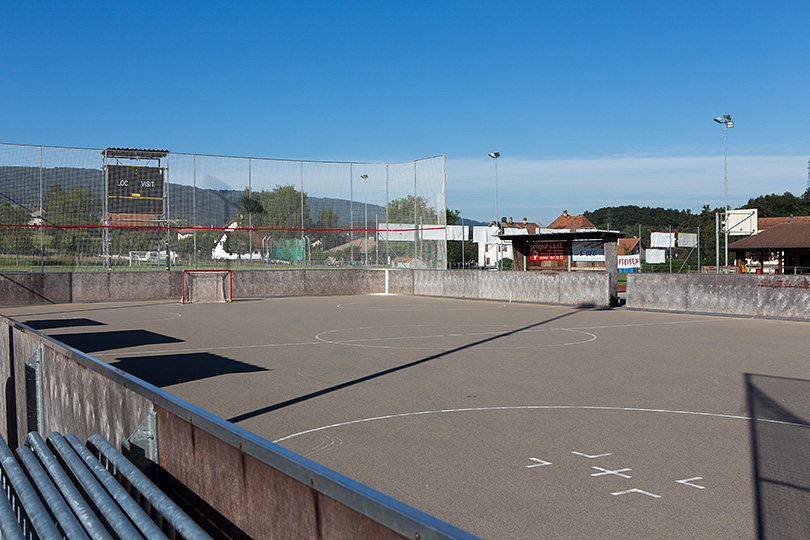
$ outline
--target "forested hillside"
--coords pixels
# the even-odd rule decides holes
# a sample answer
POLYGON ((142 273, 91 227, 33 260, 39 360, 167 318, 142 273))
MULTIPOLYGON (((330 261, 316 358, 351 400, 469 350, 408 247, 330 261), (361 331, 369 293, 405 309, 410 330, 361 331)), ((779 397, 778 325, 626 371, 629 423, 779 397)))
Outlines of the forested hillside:
MULTIPOLYGON (((700 232, 701 264, 714 264, 716 253, 715 213, 722 212, 722 208, 711 208, 706 204, 698 215, 688 210, 643 207, 627 205, 615 207, 605 207, 592 211, 587 211, 583 214, 600 229, 620 230, 630 237, 638 237, 640 232, 645 246, 649 246, 650 232, 700 232)), ((765 195, 750 199, 742 208, 758 208, 758 217, 783 217, 805 215, 810 215, 810 188, 802 196, 798 197, 789 192, 779 195, 775 194, 765 195)), ((732 242, 738 238, 730 237, 729 241, 732 242)))
MULTIPOLYGON (((40 204, 40 181, 44 195, 55 186, 60 186, 67 192, 74 188, 86 189, 100 201, 104 198, 104 178, 102 170, 81 168, 44 168, 40 171, 37 167, 1 166, 0 171, 0 200, 7 202, 16 208, 36 209, 40 204)), ((245 193, 241 190, 223 190, 199 188, 168 182, 168 196, 170 203, 170 218, 201 226, 221 227, 236 216, 239 201, 245 193)), ((385 210, 383 206, 355 201, 351 203, 347 200, 312 196, 305 194, 311 222, 316 222, 319 214, 323 209, 329 209, 336 214, 341 225, 346 226, 353 215, 355 223, 362 222, 367 214, 370 223, 385 221, 385 210)))

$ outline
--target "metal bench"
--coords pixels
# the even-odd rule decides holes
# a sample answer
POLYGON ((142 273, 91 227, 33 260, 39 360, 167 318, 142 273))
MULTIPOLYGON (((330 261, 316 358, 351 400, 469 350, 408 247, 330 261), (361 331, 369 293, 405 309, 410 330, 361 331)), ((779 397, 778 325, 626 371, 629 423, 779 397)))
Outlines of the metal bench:
POLYGON ((0 437, 0 484, 3 494, 0 498, 0 540, 69 539, 111 540, 115 538, 130 539, 177 539, 202 540, 211 538, 138 469, 100 436, 92 435, 86 447, 76 436, 51 433, 45 442, 37 432, 30 432, 24 444, 13 453, 4 440, 0 437))

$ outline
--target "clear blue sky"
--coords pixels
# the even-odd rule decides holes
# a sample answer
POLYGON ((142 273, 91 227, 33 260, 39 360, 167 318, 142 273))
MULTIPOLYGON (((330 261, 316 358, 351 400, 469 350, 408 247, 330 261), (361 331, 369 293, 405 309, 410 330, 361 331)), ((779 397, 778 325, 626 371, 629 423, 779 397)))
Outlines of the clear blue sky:
POLYGON ((595 1, 583 2, 372 2, 4 2, 0 10, 0 142, 91 147, 141 147, 227 155, 348 161, 398 161, 443 154, 447 156, 447 204, 471 219, 494 220, 494 165, 487 152, 498 151, 500 214, 547 223, 566 208, 571 214, 610 205, 629 204, 698 209, 704 204, 723 205, 723 130, 711 118, 731 113, 736 125, 729 132, 729 204, 735 207, 760 194, 805 191, 810 153, 810 7, 808 0, 761 1, 595 1))

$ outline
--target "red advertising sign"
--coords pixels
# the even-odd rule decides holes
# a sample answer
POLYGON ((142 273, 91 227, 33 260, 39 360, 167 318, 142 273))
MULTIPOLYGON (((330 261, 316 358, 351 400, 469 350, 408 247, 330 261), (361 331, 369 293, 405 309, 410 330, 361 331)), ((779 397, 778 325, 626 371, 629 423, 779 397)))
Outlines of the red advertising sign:
POLYGON ((538 243, 531 243, 529 247, 529 259, 532 261, 561 261, 565 259, 565 242, 542 242, 538 243))

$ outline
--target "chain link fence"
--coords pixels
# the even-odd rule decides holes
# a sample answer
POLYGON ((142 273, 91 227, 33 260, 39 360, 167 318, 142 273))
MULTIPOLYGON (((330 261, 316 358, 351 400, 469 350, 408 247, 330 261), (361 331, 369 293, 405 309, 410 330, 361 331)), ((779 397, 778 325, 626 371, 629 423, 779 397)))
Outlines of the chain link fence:
POLYGON ((446 269, 446 242, 445 157, 441 156, 400 163, 348 163, 217 156, 144 150, 96 149, 0 144, 0 268, 4 271, 102 271, 225 268, 257 269, 360 266, 365 267, 446 269))

